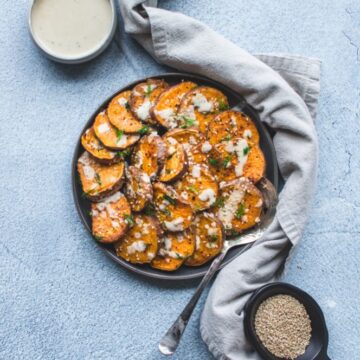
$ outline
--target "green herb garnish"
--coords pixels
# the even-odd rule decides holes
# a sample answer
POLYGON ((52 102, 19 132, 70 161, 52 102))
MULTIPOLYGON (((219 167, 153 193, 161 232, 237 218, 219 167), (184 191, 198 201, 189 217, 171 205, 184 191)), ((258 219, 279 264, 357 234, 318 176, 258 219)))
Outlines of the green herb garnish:
POLYGON ((95 180, 100 187, 102 184, 101 178, 99 174, 97 173, 95 173, 95 180))
POLYGON ((229 229, 229 228, 227 229, 231 231, 230 232, 229 236, 237 236, 238 234, 239 233, 235 230, 233 229, 229 229))
POLYGON ((209 158, 208 160, 209 164, 217 168, 221 167, 219 165, 219 164, 218 160, 217 160, 213 158, 209 158))
POLYGON ((178 253, 176 252, 175 251, 175 255, 177 259, 184 259, 184 257, 178 253))
POLYGON ((189 118, 185 116, 180 117, 183 119, 184 123, 181 127, 182 128, 187 128, 193 126, 196 120, 194 119, 189 118))
POLYGON ((174 205, 176 204, 176 200, 169 196, 165 194, 163 196, 164 201, 165 200, 167 200, 170 204, 174 205))
POLYGON ((243 150, 243 155, 246 156, 247 155, 249 151, 249 147, 245 147, 243 150))
POLYGON ((126 102, 125 105, 126 110, 130 111, 128 110, 130 110, 130 106, 129 102, 126 102))
POLYGON ((245 208, 244 204, 240 204, 235 214, 236 218, 239 219, 245 214, 245 208))
POLYGON ((124 214, 125 221, 128 225, 132 227, 135 224, 133 216, 129 214, 124 214))
POLYGON ((116 129, 117 142, 119 142, 122 137, 124 133, 122 130, 120 130, 116 129))
POLYGON ((193 193, 196 194, 200 191, 195 187, 191 185, 187 187, 187 191, 188 190, 193 193))
POLYGON ((228 104, 227 104, 222 100, 220 100, 219 103, 219 111, 224 111, 229 109, 230 108, 228 104))
POLYGON ((145 96, 150 96, 152 92, 152 87, 150 83, 149 85, 148 83, 147 88, 145 92, 145 96))
POLYGON ((146 206, 144 210, 144 214, 148 216, 152 216, 155 215, 155 209, 153 205, 150 204, 146 206))
POLYGON ((148 133, 150 129, 149 126, 145 125, 138 131, 138 134, 143 135, 147 134, 148 133))
POLYGON ((224 202, 225 202, 224 198, 220 197, 219 198, 218 197, 213 205, 214 207, 221 208, 224 206, 224 202))
POLYGON ((231 136, 229 133, 228 135, 224 137, 221 141, 230 141, 231 140, 231 136))
POLYGON ((171 212, 167 209, 166 208, 160 211, 165 214, 167 216, 171 216, 171 212))
POLYGON ((218 240, 218 236, 216 235, 212 235, 209 237, 209 241, 212 242, 216 242, 218 240))
POLYGON ((225 158, 223 161, 223 167, 224 167, 226 168, 229 164, 232 159, 232 156, 230 155, 226 157, 225 158))
POLYGON ((131 155, 131 151, 130 149, 126 149, 122 151, 119 151, 117 152, 117 156, 122 158, 124 159, 131 155))
POLYGON ((102 241, 102 237, 95 235, 94 234, 94 238, 98 241, 101 242, 102 241))

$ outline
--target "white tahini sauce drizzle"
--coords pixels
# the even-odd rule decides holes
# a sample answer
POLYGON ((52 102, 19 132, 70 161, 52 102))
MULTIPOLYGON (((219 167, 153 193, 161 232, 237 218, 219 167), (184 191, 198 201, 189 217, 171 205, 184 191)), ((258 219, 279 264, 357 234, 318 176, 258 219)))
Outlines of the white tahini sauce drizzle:
POLYGON ((252 131, 250 129, 246 129, 243 134, 244 138, 246 138, 250 139, 252 136, 252 131))
POLYGON ((34 36, 39 44, 47 51, 57 56, 68 58, 76 58, 90 53, 101 46, 110 33, 112 26, 112 9, 109 0, 38 0, 34 2, 31 14, 31 25, 34 36))
POLYGON ((230 229, 232 228, 232 221, 237 210, 239 205, 241 202, 245 194, 243 190, 236 189, 231 192, 229 196, 226 200, 224 206, 220 208, 219 213, 218 212, 219 219, 223 224, 225 228, 230 229))
POLYGON ((235 167, 235 173, 237 177, 241 177, 243 174, 243 168, 247 161, 248 157, 248 152, 246 152, 246 149, 248 149, 248 144, 246 140, 244 139, 240 139, 236 141, 237 142, 231 141, 227 142, 225 149, 227 152, 231 153, 235 153, 237 157, 237 163, 235 167))
POLYGON ((208 205, 212 205, 216 200, 216 195, 213 189, 209 188, 204 190, 199 194, 199 198, 201 201, 208 202, 208 205))
POLYGON ((90 164, 90 159, 89 154, 88 152, 84 152, 78 160, 79 163, 83 165, 83 170, 85 178, 89 180, 93 180, 96 174, 96 172, 90 164))
POLYGON ((199 92, 198 92, 193 96, 192 101, 192 102, 197 109, 198 107, 198 111, 202 113, 211 112, 213 108, 213 104, 212 102, 207 100, 205 96, 199 92))
POLYGON ((97 128, 99 132, 100 133, 104 133, 110 130, 110 128, 108 124, 107 123, 104 123, 100 124, 97 128))
POLYGON ((120 104, 118 105, 125 106, 126 106, 127 102, 128 102, 126 98, 122 97, 120 98, 116 101, 120 104))
POLYGON ((206 141, 202 144, 201 151, 201 152, 205 154, 206 153, 210 152, 212 148, 212 145, 207 141, 206 141))
POLYGON ((136 113, 139 118, 140 119, 144 121, 145 120, 149 117, 149 112, 152 105, 152 104, 149 99, 145 99, 145 101, 136 109, 136 113))
POLYGON ((194 165, 191 172, 192 177, 197 178, 199 178, 201 174, 201 167, 198 165, 194 165))
POLYGON ((140 240, 141 241, 136 241, 131 244, 132 245, 127 246, 127 251, 129 255, 134 254, 136 252, 144 252, 146 250, 146 246, 145 242, 140 240))
POLYGON ((162 110, 155 110, 155 114, 165 120, 170 128, 174 128, 178 125, 177 124, 174 114, 174 109, 170 108, 166 108, 162 110))
POLYGON ((174 231, 174 232, 183 230, 183 224, 184 220, 182 217, 178 217, 180 218, 177 218, 172 221, 165 221, 164 223, 166 227, 169 231, 174 231))

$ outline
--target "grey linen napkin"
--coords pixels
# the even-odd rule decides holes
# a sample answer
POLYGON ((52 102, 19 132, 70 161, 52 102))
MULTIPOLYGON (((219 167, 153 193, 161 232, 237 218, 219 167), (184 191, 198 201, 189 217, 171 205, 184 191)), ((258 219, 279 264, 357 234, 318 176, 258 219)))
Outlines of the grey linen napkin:
POLYGON ((218 275, 211 289, 202 314, 200 328, 202 337, 215 357, 219 359, 260 359, 245 338, 243 326, 243 308, 251 293, 261 286, 277 279, 281 273, 290 251, 300 240, 307 219, 310 202, 314 191, 318 156, 317 139, 314 123, 319 92, 320 61, 297 56, 281 55, 252 55, 224 38, 200 22, 181 14, 156 8, 156 1, 130 0, 121 0, 120 5, 126 32, 130 34, 159 62, 173 67, 179 70, 200 74, 221 82, 244 96, 248 102, 258 111, 261 119, 275 131, 274 141, 279 167, 285 183, 280 195, 276 218, 262 239, 254 244, 252 248, 228 264, 218 275))

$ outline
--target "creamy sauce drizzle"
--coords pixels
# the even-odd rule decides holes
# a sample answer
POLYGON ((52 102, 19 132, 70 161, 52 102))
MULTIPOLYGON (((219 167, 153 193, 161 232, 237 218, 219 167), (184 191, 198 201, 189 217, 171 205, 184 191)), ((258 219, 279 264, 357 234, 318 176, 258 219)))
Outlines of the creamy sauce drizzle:
POLYGON ((101 46, 111 31, 112 25, 112 9, 109 0, 36 0, 32 8, 31 19, 33 34, 37 41, 46 51, 62 57, 75 58, 91 52, 101 46))

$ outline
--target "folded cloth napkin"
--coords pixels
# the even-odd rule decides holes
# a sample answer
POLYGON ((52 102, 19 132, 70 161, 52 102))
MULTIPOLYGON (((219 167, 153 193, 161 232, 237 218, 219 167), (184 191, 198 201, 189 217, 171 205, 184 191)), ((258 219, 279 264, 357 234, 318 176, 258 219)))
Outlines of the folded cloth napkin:
POLYGON ((202 314, 200 327, 203 340, 207 343, 209 349, 217 359, 260 359, 245 338, 243 326, 243 308, 251 293, 261 286, 277 279, 291 250, 298 242, 302 235, 315 185, 318 154, 317 139, 314 123, 319 92, 320 61, 297 56, 279 55, 252 55, 224 38, 200 22, 181 14, 156 8, 156 1, 132 0, 121 0, 120 5, 126 32, 130 34, 159 62, 173 67, 179 70, 200 74, 221 82, 244 96, 248 102, 257 110, 262 121, 269 125, 275 132, 274 141, 280 171, 285 183, 280 195, 276 218, 261 240, 257 241, 252 248, 228 264, 218 275, 211 289, 202 314))

